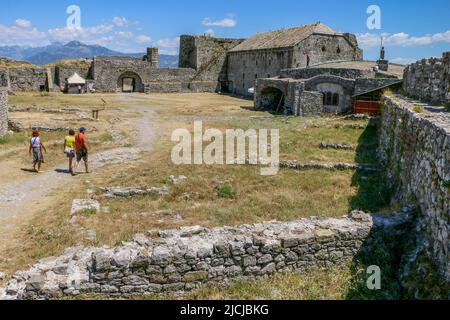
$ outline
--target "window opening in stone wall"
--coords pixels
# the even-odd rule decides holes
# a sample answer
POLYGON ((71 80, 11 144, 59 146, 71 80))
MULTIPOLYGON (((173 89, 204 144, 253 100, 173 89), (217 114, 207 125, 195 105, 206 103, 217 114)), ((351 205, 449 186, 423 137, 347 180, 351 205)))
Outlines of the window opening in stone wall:
POLYGON ((337 106, 339 105, 339 94, 335 93, 334 95, 333 93, 332 104, 332 105, 337 106))

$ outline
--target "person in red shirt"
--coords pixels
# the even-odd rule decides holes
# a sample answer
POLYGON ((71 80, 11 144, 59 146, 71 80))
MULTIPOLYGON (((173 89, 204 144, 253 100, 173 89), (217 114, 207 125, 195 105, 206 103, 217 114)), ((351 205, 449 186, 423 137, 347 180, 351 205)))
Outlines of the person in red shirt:
POLYGON ((89 173, 88 164, 88 148, 86 136, 86 129, 82 127, 82 128, 79 129, 79 133, 75 136, 75 142, 76 160, 76 164, 74 169, 76 169, 81 161, 82 160, 83 160, 85 165, 86 173, 89 173))

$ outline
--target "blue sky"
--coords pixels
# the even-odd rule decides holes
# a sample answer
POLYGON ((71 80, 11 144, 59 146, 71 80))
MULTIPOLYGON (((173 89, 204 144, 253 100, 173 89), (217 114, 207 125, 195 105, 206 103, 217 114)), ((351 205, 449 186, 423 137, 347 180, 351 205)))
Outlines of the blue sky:
POLYGON ((151 0, 141 1, 134 0, 110 1, 79 0, 37 1, 2 0, 2 9, 0 13, 0 45, 23 45, 38 46, 57 41, 64 42, 77 40, 92 44, 99 44, 110 48, 127 52, 143 52, 146 46, 158 46, 163 53, 176 54, 178 49, 178 35, 183 34, 198 34, 209 33, 219 37, 231 37, 242 38, 260 32, 321 21, 338 31, 356 33, 367 59, 376 59, 379 51, 379 39, 382 33, 385 37, 388 58, 396 62, 407 62, 424 57, 440 56, 442 52, 450 50, 450 0, 431 0, 427 1, 411 0, 318 0, 314 1, 292 0, 265 1, 243 0, 209 1, 205 0, 177 1, 173 0, 155 1, 151 0), (66 21, 69 16, 66 12, 68 5, 78 5, 81 10, 81 29, 75 31, 66 29, 66 21), (366 22, 369 16, 366 12, 369 5, 378 5, 381 10, 381 30, 368 30, 366 22))

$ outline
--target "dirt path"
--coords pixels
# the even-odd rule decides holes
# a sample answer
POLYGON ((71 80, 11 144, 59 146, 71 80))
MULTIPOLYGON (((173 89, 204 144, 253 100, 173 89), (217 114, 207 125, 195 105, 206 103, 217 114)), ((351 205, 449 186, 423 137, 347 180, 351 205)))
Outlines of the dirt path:
MULTIPOLYGON (((64 163, 57 167, 37 175, 33 175, 24 181, 8 184, 0 190, 0 234, 5 234, 4 227, 10 226, 13 221, 26 214, 30 208, 59 187, 72 182, 73 178, 65 172, 67 165, 64 163)), ((136 141, 132 147, 120 147, 105 151, 91 156, 90 163, 92 169, 95 170, 107 164, 137 161, 140 157, 142 151, 147 152, 152 151, 157 134, 156 125, 154 121, 154 111, 149 108, 143 101, 131 95, 121 95, 116 98, 127 107, 127 110, 142 113, 142 119, 129 121, 131 127, 136 133, 136 141)), ((82 171, 82 163, 78 169, 82 171)))

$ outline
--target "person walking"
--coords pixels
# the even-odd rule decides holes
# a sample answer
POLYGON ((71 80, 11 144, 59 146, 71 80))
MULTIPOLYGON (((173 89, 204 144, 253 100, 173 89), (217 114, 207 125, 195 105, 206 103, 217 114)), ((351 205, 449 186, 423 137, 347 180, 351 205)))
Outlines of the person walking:
POLYGON ((29 154, 33 156, 33 170, 38 174, 41 170, 41 166, 43 162, 44 164, 44 159, 42 150, 47 151, 44 145, 41 140, 39 131, 37 130, 33 130, 31 140, 30 138, 29 150, 29 154), (37 170, 36 168, 37 165, 37 170))
POLYGON ((75 151, 75 131, 73 130, 69 130, 69 135, 65 137, 64 146, 64 152, 69 160, 69 173, 73 175, 74 175, 74 165, 73 160, 76 156, 75 151))
POLYGON ((85 165, 85 169, 86 173, 89 173, 88 162, 88 146, 86 136, 86 129, 83 127, 79 129, 79 133, 75 136, 75 146, 76 160, 76 164, 74 169, 75 171, 78 167, 79 163, 80 163, 82 159, 85 165))

